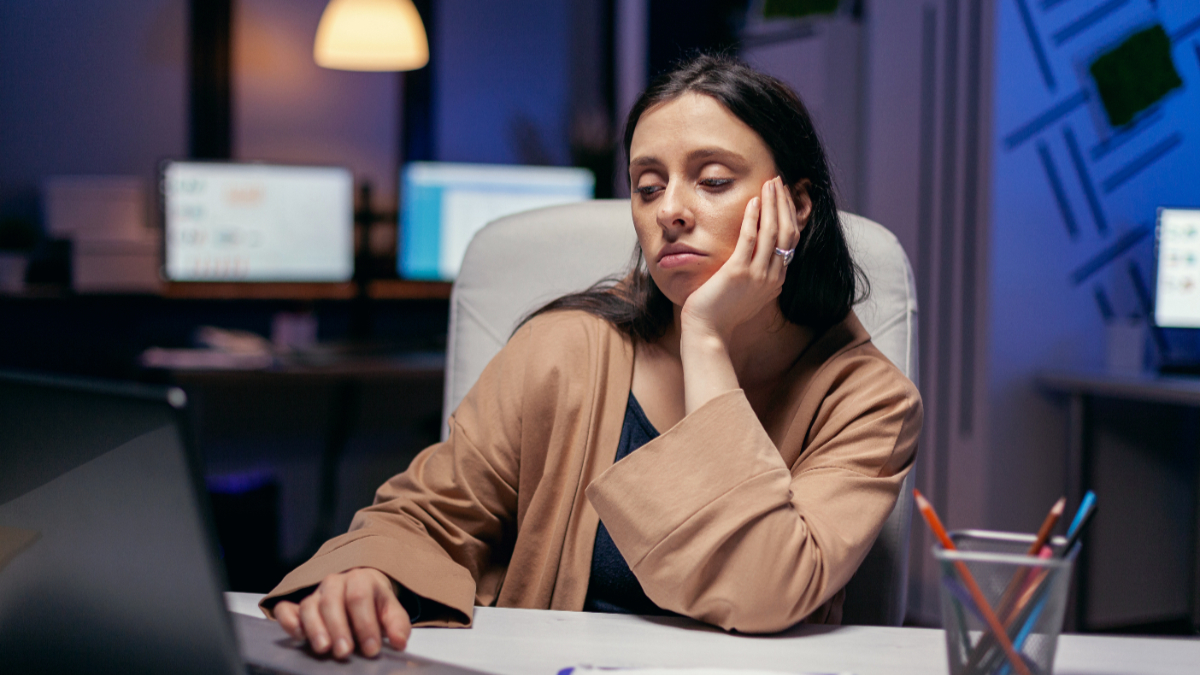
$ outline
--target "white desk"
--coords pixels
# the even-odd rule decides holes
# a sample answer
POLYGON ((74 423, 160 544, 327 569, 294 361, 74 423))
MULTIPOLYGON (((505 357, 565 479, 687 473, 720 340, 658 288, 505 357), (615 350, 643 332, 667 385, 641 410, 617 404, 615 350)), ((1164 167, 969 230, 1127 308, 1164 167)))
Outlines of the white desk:
MULTIPOLYGON (((413 633, 408 650, 417 655, 502 675, 554 675, 562 668, 575 665, 751 668, 789 672, 851 672, 860 675, 942 674, 947 672, 944 635, 940 629, 806 626, 773 636, 732 635, 690 620, 536 610, 475 608, 475 623, 472 629, 416 628, 413 633)), ((1066 635, 1060 638, 1055 670, 1058 675, 1118 675, 1195 674, 1200 668, 1200 639, 1169 639, 1066 635)), ((231 610, 259 616, 255 594, 226 594, 231 610)))

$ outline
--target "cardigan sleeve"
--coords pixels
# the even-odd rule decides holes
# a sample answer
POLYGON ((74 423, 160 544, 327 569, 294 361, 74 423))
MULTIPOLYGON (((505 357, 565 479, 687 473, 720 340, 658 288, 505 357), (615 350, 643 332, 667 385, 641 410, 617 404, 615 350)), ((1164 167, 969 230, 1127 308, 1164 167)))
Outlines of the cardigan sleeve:
POLYGON ((911 465, 923 415, 916 387, 882 358, 843 357, 816 376, 808 391, 823 397, 810 424, 804 419, 785 436, 781 455, 740 389, 722 394, 628 457, 613 465, 590 485, 586 494, 647 594, 659 606, 733 631, 776 632, 802 621, 843 588, 865 556, 894 505, 902 479, 911 465), (782 457, 790 455, 798 458, 790 468, 782 457))
POLYGON ((523 382, 530 356, 529 330, 521 329, 489 364, 451 418, 448 439, 421 452, 405 471, 378 488, 373 505, 357 512, 347 533, 326 542, 312 558, 288 574, 259 605, 269 614, 275 602, 287 596, 306 592, 329 575, 360 567, 374 567, 424 600, 418 625, 470 625, 477 594, 492 591, 500 584, 516 533, 517 492, 523 382))

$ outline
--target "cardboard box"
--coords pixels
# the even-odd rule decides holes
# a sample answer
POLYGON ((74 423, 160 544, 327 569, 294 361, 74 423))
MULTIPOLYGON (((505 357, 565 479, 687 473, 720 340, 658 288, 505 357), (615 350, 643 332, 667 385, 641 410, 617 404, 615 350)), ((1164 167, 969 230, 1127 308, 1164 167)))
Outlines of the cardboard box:
POLYGON ((72 267, 73 287, 77 293, 161 293, 163 285, 160 273, 162 264, 160 237, 155 232, 143 231, 141 239, 77 239, 72 246, 72 267))
POLYGON ((147 210, 147 196, 144 184, 140 178, 131 176, 59 176, 46 179, 43 188, 46 230, 51 237, 65 239, 141 240, 146 230, 147 210))

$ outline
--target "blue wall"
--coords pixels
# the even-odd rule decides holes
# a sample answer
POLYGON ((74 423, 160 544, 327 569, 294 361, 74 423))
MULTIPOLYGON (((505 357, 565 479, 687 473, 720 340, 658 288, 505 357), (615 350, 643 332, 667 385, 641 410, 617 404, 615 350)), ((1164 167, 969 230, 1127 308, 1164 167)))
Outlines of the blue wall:
POLYGON ((560 164, 569 163, 568 137, 571 4, 554 0, 522 0, 518 2, 480 2, 472 0, 444 0, 437 3, 435 69, 436 156, 439 160, 496 163, 519 163, 530 160, 560 164), (521 151, 518 138, 533 135, 540 139, 541 151, 531 157, 521 151))
POLYGON ((1118 315, 1142 313, 1131 270, 1153 289, 1153 235, 1148 231, 1159 205, 1200 206, 1200 4, 1192 0, 997 0, 993 103, 990 237, 989 360, 990 511, 997 527, 1029 528, 1062 491, 1065 438, 1064 410, 1035 388, 1034 376, 1039 369, 1103 367, 1105 322, 1094 295, 1105 294, 1118 315), (1157 24, 1174 38, 1169 54, 1183 83, 1128 128, 1114 129, 1108 122, 1087 69, 1088 64, 1138 30, 1157 24))
POLYGON ((0 2, 0 213, 36 214, 36 200, 42 177, 57 174, 122 174, 142 176, 151 186, 158 160, 187 152, 186 31, 186 2, 182 0, 125 0, 119 3, 84 0, 43 0, 36 2, 0 2))

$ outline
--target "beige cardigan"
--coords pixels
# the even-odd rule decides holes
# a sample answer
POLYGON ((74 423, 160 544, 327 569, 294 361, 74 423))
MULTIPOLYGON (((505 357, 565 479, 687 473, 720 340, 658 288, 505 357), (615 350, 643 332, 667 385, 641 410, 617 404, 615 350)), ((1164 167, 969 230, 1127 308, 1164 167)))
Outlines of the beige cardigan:
POLYGON ((448 439, 421 452, 408 469, 379 488, 373 505, 357 513, 348 532, 327 542, 312 559, 287 575, 262 603, 267 610, 279 598, 315 585, 327 575, 360 566, 375 567, 414 593, 443 606, 431 617, 428 602, 418 624, 470 625, 473 605, 582 610, 587 591, 594 538, 601 518, 650 599, 661 607, 731 630, 772 633, 802 621, 839 623, 843 588, 865 556, 894 505, 901 480, 911 466, 922 421, 922 403, 915 387, 876 349, 853 313, 820 337, 795 363, 770 408, 757 417, 740 389, 718 396, 617 464, 614 460, 631 384, 634 352, 631 340, 603 320, 576 310, 541 315, 523 326, 489 365, 451 418, 448 439))

